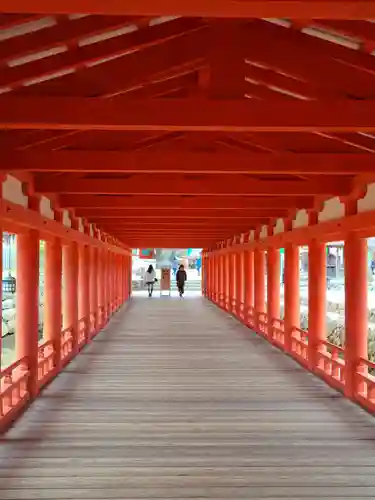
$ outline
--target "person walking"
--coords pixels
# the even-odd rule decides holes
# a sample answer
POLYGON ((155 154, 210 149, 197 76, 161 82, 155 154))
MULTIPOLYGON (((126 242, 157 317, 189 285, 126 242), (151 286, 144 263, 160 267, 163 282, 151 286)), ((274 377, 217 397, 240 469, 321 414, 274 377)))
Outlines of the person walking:
POLYGON ((196 261, 196 267, 198 275, 198 277, 200 277, 201 265, 201 257, 199 256, 196 261))
POLYGON ((145 274, 145 281, 147 285, 148 289, 148 296, 151 297, 153 292, 154 284, 157 280, 155 271, 152 265, 149 265, 149 266, 145 274))
POLYGON ((187 280, 187 274, 185 270, 183 265, 181 264, 176 274, 176 278, 177 286, 179 293, 179 294, 182 299, 184 292, 184 287, 187 280))

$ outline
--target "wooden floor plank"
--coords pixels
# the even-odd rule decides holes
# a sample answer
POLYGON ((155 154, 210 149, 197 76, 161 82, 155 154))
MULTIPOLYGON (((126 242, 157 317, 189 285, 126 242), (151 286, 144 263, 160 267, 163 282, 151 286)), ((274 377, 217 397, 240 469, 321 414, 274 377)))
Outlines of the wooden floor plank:
POLYGON ((352 499, 361 500, 375 497, 375 425, 372 417, 328 387, 294 362, 208 302, 200 298, 181 300, 173 298, 136 298, 128 309, 120 312, 97 338, 46 390, 10 432, 0 441, 0 500, 189 499, 235 500, 240 499, 352 499))

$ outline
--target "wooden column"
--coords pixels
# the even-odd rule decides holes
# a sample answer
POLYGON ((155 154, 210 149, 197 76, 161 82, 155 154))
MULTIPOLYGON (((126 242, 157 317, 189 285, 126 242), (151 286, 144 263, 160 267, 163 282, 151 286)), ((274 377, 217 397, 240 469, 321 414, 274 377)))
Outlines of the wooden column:
POLYGON ((99 257, 99 250, 95 247, 91 247, 90 272, 90 313, 93 314, 94 320, 93 325, 93 331, 91 334, 91 326, 90 329, 90 339, 92 334, 92 333, 96 333, 99 327, 99 302, 98 289, 99 257))
POLYGON ((230 307, 230 254, 226 253, 224 259, 225 257, 225 270, 224 274, 225 282, 225 298, 224 300, 225 304, 225 308, 229 313, 230 307))
POLYGON ((100 313, 98 319, 98 328, 102 328, 105 322, 105 281, 104 277, 105 259, 105 251, 101 248, 98 252, 98 266, 97 279, 98 297, 99 309, 100 313))
POLYGON ((254 307, 254 250, 245 251, 244 258, 244 272, 245 296, 244 300, 245 304, 245 314, 248 309, 254 307))
POLYGON ((268 327, 268 334, 271 339, 272 337, 273 319, 280 319, 280 257, 279 250, 273 247, 267 248, 267 305, 268 327))
POLYGON ((16 334, 15 338, 16 346, 16 355, 17 359, 25 359, 29 371, 28 384, 28 391, 31 399, 34 399, 38 393, 38 330, 39 308, 39 233, 34 230, 30 230, 17 236, 17 302, 16 325, 16 334))
POLYGON ((345 241, 344 253, 345 273, 345 367, 345 394, 352 399, 359 388, 356 383, 355 373, 361 358, 368 359, 368 353, 367 340, 368 332, 368 309, 367 294, 368 290, 367 275, 367 243, 366 239, 361 238, 355 233, 350 233, 345 241))
POLYGON ((219 255, 215 255, 215 303, 218 304, 219 304, 220 284, 220 257, 219 255))
POLYGON ((54 351, 54 358, 55 368, 59 371, 61 367, 61 334, 63 326, 62 323, 62 244, 60 238, 54 238, 51 240, 47 240, 45 246, 45 286, 44 309, 44 336, 46 340, 52 342, 54 351))
POLYGON ((236 254, 236 290, 237 310, 236 312, 238 316, 243 309, 244 295, 244 252, 240 252, 236 254))
MULTIPOLYGON (((78 295, 79 299, 78 316, 79 320, 83 319, 85 327, 86 335, 86 343, 89 339, 90 325, 90 249, 88 245, 79 245, 79 271, 78 269, 79 282, 78 295)), ((81 325, 78 326, 81 328, 81 325)))
POLYGON ((299 268, 299 248, 297 245, 289 244, 285 248, 285 273, 284 296, 284 305, 285 349, 287 352, 291 352, 291 338, 294 327, 300 328, 300 302, 299 279, 300 275, 299 268))
POLYGON ((225 301, 224 296, 225 298, 225 293, 224 276, 225 272, 224 271, 224 263, 225 259, 223 255, 220 254, 219 259, 219 305, 222 309, 224 307, 225 301))
POLYGON ((73 352, 78 353, 78 274, 78 247, 77 243, 73 242, 64 247, 63 255, 64 265, 64 296, 64 329, 68 328, 72 328, 73 346, 73 352))
POLYGON ((228 275, 229 279, 229 310, 231 313, 234 311, 233 300, 235 297, 235 273, 236 269, 235 264, 235 256, 232 252, 229 255, 229 271, 228 275))
POLYGON ((312 240, 309 245, 308 262, 308 356, 309 368, 314 371, 318 363, 317 355, 319 347, 322 341, 326 339, 326 291, 327 287, 326 278, 326 245, 317 240, 312 240))
MULTIPOLYGON (((255 248, 254 255, 254 301, 255 313, 256 315, 262 312, 266 312, 265 301, 265 256, 264 251, 255 248)), ((256 319, 255 323, 258 327, 259 325, 256 319)))

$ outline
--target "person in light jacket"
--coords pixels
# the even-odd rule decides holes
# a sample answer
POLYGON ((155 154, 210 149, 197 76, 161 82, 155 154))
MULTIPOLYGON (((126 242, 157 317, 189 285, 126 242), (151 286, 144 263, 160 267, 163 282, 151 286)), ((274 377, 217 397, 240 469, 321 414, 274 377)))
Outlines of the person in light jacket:
POLYGON ((149 265, 149 266, 145 274, 145 281, 147 285, 148 289, 148 293, 149 297, 151 297, 153 292, 154 284, 157 280, 155 271, 152 265, 149 265))
POLYGON ((187 280, 187 274, 185 270, 183 265, 180 265, 176 275, 176 280, 179 293, 180 297, 182 297, 184 293, 184 289, 185 283, 187 280))

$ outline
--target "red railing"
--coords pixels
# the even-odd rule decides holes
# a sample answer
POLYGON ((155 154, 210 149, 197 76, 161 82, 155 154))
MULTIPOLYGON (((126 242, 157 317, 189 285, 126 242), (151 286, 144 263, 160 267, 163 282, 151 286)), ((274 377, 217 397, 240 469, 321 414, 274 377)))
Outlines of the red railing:
POLYGON ((90 333, 91 337, 93 337, 95 336, 97 332, 96 325, 96 316, 97 316, 96 312, 91 312, 90 315, 90 333))
POLYGON ((48 341, 38 347, 38 383, 40 388, 43 387, 54 374, 55 362, 55 353, 53 343, 52 341, 48 341))
POLYGON ((366 359, 361 358, 356 368, 355 375, 355 385, 356 389, 355 394, 355 398, 364 406, 373 412, 375 412, 375 363, 370 361, 366 359))
POLYGON ((87 329, 88 331, 87 319, 84 317, 79 320, 78 325, 78 347, 80 348, 86 343, 87 337, 87 329))
POLYGON ((328 382, 339 390, 343 390, 345 383, 345 368, 344 349, 333 344, 327 341, 322 341, 318 347, 317 356, 317 370, 328 382))
POLYGON ((29 370, 27 364, 27 360, 24 358, 17 361, 5 369, 0 374, 0 412, 1 424, 3 424, 5 418, 7 419, 22 408, 26 403, 29 398, 28 387, 29 370))
POLYGON ((308 362, 308 334, 306 331, 293 326, 291 334, 291 347, 292 355, 303 365, 307 366, 308 362))
POLYGON ((61 332, 61 359, 64 363, 68 362, 73 353, 73 333, 72 328, 67 328, 61 332))
POLYGON ((246 309, 245 307, 245 324, 249 327, 253 329, 255 328, 255 324, 256 314, 254 307, 249 307, 246 309))
POLYGON ((285 328, 284 321, 278 318, 274 318, 270 321, 272 321, 272 342, 281 348, 284 348, 285 342, 285 328))
POLYGON ((268 336, 268 317, 267 313, 263 312, 258 312, 257 315, 257 324, 260 335, 261 334, 264 336, 268 336))

